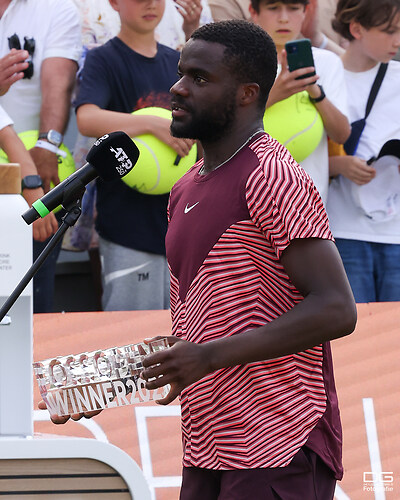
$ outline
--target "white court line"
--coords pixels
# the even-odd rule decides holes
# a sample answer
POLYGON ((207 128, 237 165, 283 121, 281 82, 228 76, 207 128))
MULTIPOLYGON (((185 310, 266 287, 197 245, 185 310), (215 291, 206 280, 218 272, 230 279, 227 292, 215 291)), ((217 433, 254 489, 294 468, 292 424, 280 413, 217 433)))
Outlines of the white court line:
POLYGON ((382 484, 379 480, 382 476, 382 469, 379 446, 375 415, 374 411, 373 398, 363 398, 363 406, 367 437, 369 453, 370 456, 371 470, 373 476, 374 486, 375 500, 385 500, 386 496, 384 491, 382 488, 382 484))
POLYGON ((142 469, 151 491, 152 500, 155 500, 155 488, 168 487, 179 487, 181 484, 181 476, 154 476, 153 472, 150 447, 146 418, 149 417, 157 417, 180 416, 180 405, 173 405, 164 407, 158 406, 141 406, 139 405, 134 407, 135 411, 139 445, 141 459, 142 469))
MULTIPOLYGON (((96 421, 91 419, 90 420, 82 419, 78 421, 69 420, 86 428, 92 433, 96 440, 107 443, 109 442, 107 437, 105 433, 101 427, 96 421)), ((34 414, 33 417, 34 421, 51 421, 49 413, 47 411, 39 410, 34 410, 34 414)))
POLYGON ((339 485, 336 485, 335 492, 335 499, 338 500, 351 500, 351 498, 345 493, 344 492, 339 485))

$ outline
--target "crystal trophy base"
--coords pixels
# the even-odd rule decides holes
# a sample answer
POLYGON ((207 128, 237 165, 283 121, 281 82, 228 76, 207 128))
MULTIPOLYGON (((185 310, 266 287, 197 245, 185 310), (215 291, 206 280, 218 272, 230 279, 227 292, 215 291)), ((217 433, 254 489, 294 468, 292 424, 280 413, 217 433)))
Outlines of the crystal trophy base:
POLYGON ((41 396, 45 402, 50 415, 65 416, 84 412, 130 405, 162 399, 169 391, 169 385, 153 390, 146 389, 145 382, 140 376, 143 367, 142 362, 144 357, 151 353, 168 348, 167 339, 163 338, 147 344, 141 343, 72 355, 62 356, 33 363, 34 372, 38 383, 41 396))

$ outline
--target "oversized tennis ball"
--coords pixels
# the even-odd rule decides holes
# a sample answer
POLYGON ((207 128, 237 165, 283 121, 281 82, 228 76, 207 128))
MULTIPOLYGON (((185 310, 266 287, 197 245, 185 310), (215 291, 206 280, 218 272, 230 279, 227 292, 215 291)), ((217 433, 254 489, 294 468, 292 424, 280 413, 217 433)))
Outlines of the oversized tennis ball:
POLYGON ((287 148, 295 160, 300 163, 312 153, 320 143, 324 130, 322 119, 316 108, 310 101, 306 90, 293 95, 286 99, 278 102, 266 109, 263 120, 265 131, 287 148))
MULTIPOLYGON (((67 156, 64 159, 61 155, 57 155, 58 161, 58 175, 61 183, 65 179, 70 175, 75 172, 75 163, 73 158, 68 148, 63 144, 60 147, 61 150, 65 152, 67 156)), ((39 132, 36 130, 28 130, 30 131, 25 131, 18 134, 23 143, 28 150, 34 147, 38 139, 39 132)), ((0 149, 0 162, 7 162, 8 158, 5 152, 0 149)), ((52 211, 56 212, 61 209, 61 205, 52 211)), ((50 187, 52 188, 55 186, 51 183, 50 187)))
MULTIPOLYGON (((142 193, 154 195, 169 193, 172 187, 188 170, 196 162, 197 154, 197 147, 194 145, 187 156, 180 158, 174 150, 151 134, 144 134, 133 138, 133 140, 140 151, 139 160, 130 172, 121 179, 130 187, 142 193)), ((172 117, 171 111, 160 107, 149 107, 132 112, 136 115, 150 115, 170 119, 171 121, 172 117)))

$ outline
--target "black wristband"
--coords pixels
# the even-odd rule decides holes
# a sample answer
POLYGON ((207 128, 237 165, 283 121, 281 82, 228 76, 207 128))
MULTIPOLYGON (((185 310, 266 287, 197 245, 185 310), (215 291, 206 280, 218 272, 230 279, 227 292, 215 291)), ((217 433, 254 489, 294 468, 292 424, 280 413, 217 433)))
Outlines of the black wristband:
POLYGON ((316 98, 311 98, 313 97, 309 96, 309 100, 313 103, 317 103, 323 101, 321 100, 325 99, 326 95, 322 86, 322 85, 317 84, 321 91, 321 92, 320 96, 316 98))

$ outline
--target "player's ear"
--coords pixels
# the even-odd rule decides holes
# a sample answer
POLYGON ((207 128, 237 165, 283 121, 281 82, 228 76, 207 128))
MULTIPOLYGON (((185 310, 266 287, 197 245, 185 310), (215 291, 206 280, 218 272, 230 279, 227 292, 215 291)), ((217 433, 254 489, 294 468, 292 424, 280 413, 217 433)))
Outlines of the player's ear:
POLYGON ((260 88, 258 84, 253 82, 254 83, 246 83, 240 85, 239 100, 239 105, 246 106, 258 100, 259 92, 260 92, 260 88))

